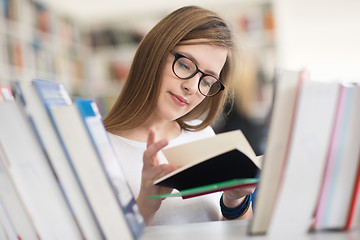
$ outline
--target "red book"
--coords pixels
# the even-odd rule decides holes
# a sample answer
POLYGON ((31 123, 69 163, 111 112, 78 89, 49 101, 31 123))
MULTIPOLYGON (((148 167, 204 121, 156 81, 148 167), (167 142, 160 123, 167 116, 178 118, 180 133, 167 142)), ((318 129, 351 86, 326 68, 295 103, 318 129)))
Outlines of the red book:
POLYGON ((347 221, 345 226, 345 230, 350 230, 354 228, 356 224, 356 222, 359 226, 360 206, 360 159, 360 152, 359 154, 359 162, 356 179, 355 182, 353 193, 349 210, 348 215, 347 221), (355 218, 357 217, 358 219, 355 218), (357 222, 355 221, 358 220, 357 222))

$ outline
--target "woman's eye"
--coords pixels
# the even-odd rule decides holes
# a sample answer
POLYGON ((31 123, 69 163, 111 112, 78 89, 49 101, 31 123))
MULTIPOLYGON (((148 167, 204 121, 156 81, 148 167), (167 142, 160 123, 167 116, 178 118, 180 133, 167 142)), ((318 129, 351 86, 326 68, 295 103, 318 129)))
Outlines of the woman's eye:
POLYGON ((201 83, 202 85, 210 88, 211 86, 213 84, 205 79, 203 79, 201 83))
POLYGON ((179 62, 179 67, 185 70, 190 70, 190 66, 184 62, 180 61, 179 62))
POLYGON ((211 76, 204 76, 206 77, 202 78, 202 83, 201 83, 202 85, 207 87, 209 88, 213 86, 217 81, 218 80, 211 76))

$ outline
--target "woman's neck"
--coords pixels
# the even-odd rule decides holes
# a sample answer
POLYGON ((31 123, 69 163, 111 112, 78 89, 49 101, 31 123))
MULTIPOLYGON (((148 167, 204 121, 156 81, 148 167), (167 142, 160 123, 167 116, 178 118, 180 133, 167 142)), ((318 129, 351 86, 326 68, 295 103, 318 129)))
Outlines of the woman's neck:
POLYGON ((175 121, 170 121, 172 122, 158 122, 154 123, 146 122, 143 124, 133 129, 123 130, 116 130, 112 131, 113 134, 132 140, 143 142, 147 142, 147 140, 150 129, 154 129, 156 136, 156 141, 160 140, 161 139, 166 139, 170 140, 175 138, 181 134, 181 129, 179 124, 175 121))

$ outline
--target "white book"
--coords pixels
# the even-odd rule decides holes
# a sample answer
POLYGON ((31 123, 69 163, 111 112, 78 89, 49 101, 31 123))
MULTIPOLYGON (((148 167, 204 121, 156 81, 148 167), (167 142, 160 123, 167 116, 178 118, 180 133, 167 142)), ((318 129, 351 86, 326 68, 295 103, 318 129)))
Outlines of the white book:
POLYGON ((35 227, 27 210, 24 205, 22 200, 20 197, 11 177, 8 172, 7 165, 8 160, 4 152, 1 143, 0 146, 0 197, 4 205, 7 210, 9 217, 13 222, 17 233, 20 239, 25 239, 34 240, 38 239, 37 234, 35 227))
POLYGON ((323 179, 323 183, 315 216, 315 229, 344 229, 347 221, 350 206, 359 162, 360 138, 360 88, 352 84, 341 84, 337 113, 330 145, 328 152, 326 169, 325 174, 323 179))
POLYGON ((41 239, 82 239, 81 234, 57 183, 56 178, 48 164, 45 156, 42 151, 39 143, 23 113, 15 102, 5 102, 0 105, 0 111, 1 115, 0 122, 0 143, 8 160, 8 166, 9 172, 28 211, 32 219, 41 239))
MULTIPOLYGON (((10 219, 14 225, 15 231, 17 232, 19 239, 26 239, 33 240, 38 239, 37 233, 34 225, 30 217, 28 212, 23 203, 22 199, 21 199, 10 175, 8 171, 7 164, 9 161, 3 149, 3 147, 0 142, 0 197, 10 219)), ((13 93, 9 87, 4 87, 0 86, 0 103, 10 101, 10 102, 14 101, 13 93)))
POLYGON ((126 220, 135 238, 140 236, 145 227, 145 222, 141 214, 135 199, 131 191, 119 162, 119 160, 111 144, 108 134, 102 121, 102 118, 96 103, 93 99, 76 98, 75 103, 93 145, 106 173, 112 184, 115 194, 122 209, 126 220))
POLYGON ((0 199, 0 223, 3 228, 5 234, 8 240, 17 240, 21 239, 20 234, 19 236, 14 226, 13 220, 10 218, 7 210, 1 198, 0 199))
POLYGON ((3 227, 1 223, 0 224, 0 239, 7 239, 7 238, 4 227, 3 227))
POLYGON ((106 239, 133 239, 134 237, 126 220, 113 188, 112 184, 102 164, 92 143, 76 105, 71 105, 67 106, 55 106, 50 108, 57 131, 64 147, 69 155, 75 170, 98 221, 104 233, 106 239))
POLYGON ((304 74, 299 71, 288 71, 279 69, 276 75, 275 99, 274 100, 268 137, 264 157, 264 161, 260 176, 260 181, 257 190, 255 203, 253 207, 254 217, 250 223, 249 232, 251 234, 265 234, 269 226, 274 206, 276 202, 278 190, 281 180, 283 165, 285 160, 287 147, 289 140, 293 121, 293 117, 296 106, 297 93, 304 74))
POLYGON ((12 100, 14 98, 11 90, 10 87, 6 86, 0 86, 0 103, 6 101, 12 100))
POLYGON ((332 128, 336 107, 339 85, 338 83, 328 83, 312 81, 308 80, 303 82, 301 87, 292 135, 284 168, 284 175, 280 187, 276 203, 268 232, 270 235, 283 234, 297 235, 306 234, 309 230, 311 226, 319 189, 320 191, 322 177, 325 167, 327 150, 332 128))
MULTIPOLYGON (((62 190, 63 194, 71 209, 76 222, 78 223, 82 233, 86 239, 91 240, 101 239, 103 237, 80 186, 61 144, 46 108, 47 104, 55 104, 54 102, 48 101, 48 97, 41 98, 34 86, 32 82, 16 82, 16 92, 17 98, 26 113, 28 118, 33 122, 33 129, 39 137, 41 143, 44 151, 48 157, 50 166, 56 174, 59 186, 62 190)), ((64 88, 59 83, 41 80, 33 80, 37 83, 44 86, 43 89, 54 98, 65 98, 67 101, 56 101, 56 104, 71 104, 71 100, 64 88)))
MULTIPOLYGON (((352 196, 348 213, 347 220, 345 228, 345 230, 352 230, 360 227, 360 149, 358 149, 358 164, 356 176, 352 194, 352 196)), ((360 94, 358 92, 355 100, 355 105, 358 106, 360 105, 360 94)), ((355 85, 356 91, 359 92, 360 90, 360 83, 356 83, 355 85)), ((360 110, 358 107, 357 110, 357 114, 360 115, 360 110)), ((360 147, 360 144, 357 146, 360 147)))

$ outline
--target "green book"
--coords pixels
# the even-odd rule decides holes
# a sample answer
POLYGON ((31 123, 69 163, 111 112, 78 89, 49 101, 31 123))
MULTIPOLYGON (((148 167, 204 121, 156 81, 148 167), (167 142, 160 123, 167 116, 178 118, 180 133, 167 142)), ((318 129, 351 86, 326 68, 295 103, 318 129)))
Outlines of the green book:
POLYGON ((243 179, 234 179, 217 183, 187 189, 174 192, 152 196, 149 197, 149 199, 163 198, 170 197, 181 197, 184 199, 198 196, 215 192, 227 190, 237 188, 241 188, 253 186, 257 185, 258 181, 258 178, 245 178, 243 179))

